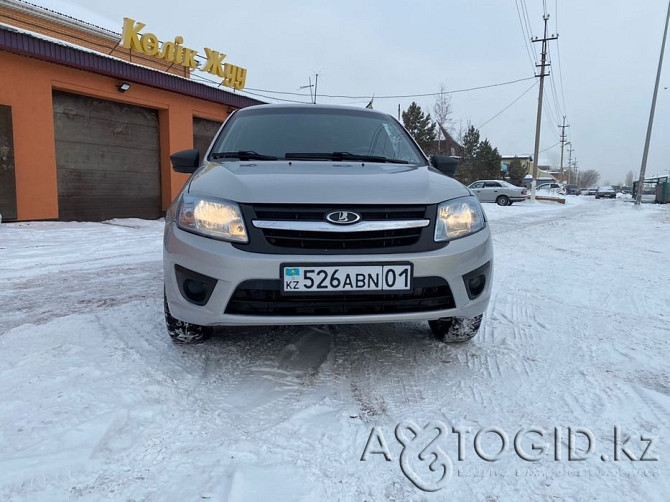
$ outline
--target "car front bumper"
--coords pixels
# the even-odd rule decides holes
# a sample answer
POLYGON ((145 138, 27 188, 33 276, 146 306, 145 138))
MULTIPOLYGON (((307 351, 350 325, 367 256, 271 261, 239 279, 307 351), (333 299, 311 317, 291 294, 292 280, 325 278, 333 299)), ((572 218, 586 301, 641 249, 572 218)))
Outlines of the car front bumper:
POLYGON ((431 320, 447 317, 471 318, 484 313, 489 303, 493 271, 493 255, 490 231, 488 225, 476 234, 453 241, 442 249, 420 253, 395 254, 317 255, 271 254, 251 253, 235 248, 229 243, 200 236, 179 229, 174 222, 167 221, 165 230, 163 260, 166 298, 172 316, 185 322, 207 326, 226 325, 255 325, 365 323, 415 320, 431 320), (412 262, 414 278, 440 277, 448 283, 455 307, 446 309, 415 312, 354 315, 243 315, 224 313, 238 285, 246 281, 280 280, 280 264, 309 264, 386 263, 390 262, 412 262), (205 304, 198 305, 186 299, 181 291, 175 267, 180 267, 214 279, 215 285, 205 304), (486 283, 482 292, 471 300, 463 276, 481 267, 486 268, 486 283))

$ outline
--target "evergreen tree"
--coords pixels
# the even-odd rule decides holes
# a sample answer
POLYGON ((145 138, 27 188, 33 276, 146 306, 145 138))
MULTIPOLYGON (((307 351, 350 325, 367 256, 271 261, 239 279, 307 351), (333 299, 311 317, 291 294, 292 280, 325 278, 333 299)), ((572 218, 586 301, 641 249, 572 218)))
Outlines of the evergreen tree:
POLYGON ((404 126, 421 148, 427 155, 431 155, 434 146, 435 136, 435 127, 428 112, 427 116, 416 102, 412 102, 408 109, 402 113, 402 118, 404 126))
POLYGON ((522 186, 524 179, 526 175, 526 171, 521 162, 519 158, 515 156, 509 165, 508 170, 508 175, 511 183, 517 186, 522 186))
POLYGON ((497 149, 492 147, 488 139, 484 139, 479 145, 477 152, 477 175, 478 179, 500 179, 501 175, 501 157, 497 149))
POLYGON ((462 138, 463 148, 463 154, 456 177, 463 184, 468 185, 480 178, 477 177, 478 168, 478 152, 480 144, 480 136, 479 131, 470 125, 462 138))

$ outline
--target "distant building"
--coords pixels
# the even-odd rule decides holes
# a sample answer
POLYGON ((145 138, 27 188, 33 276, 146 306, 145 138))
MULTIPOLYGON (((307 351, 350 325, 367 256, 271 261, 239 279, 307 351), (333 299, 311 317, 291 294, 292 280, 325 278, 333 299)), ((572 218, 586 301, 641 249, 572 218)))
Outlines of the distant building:
POLYGON ((442 133, 442 139, 435 141, 434 153, 442 155, 447 155, 453 157, 462 157, 464 149, 449 133, 446 129, 438 125, 442 133))
POLYGON ((502 156, 501 161, 501 172, 505 178, 508 172, 510 163, 517 157, 521 163, 522 167, 526 170, 526 173, 531 173, 533 164, 532 157, 531 155, 513 155, 511 156, 502 156))
MULTIPOLYGON (((533 174, 533 160, 531 155, 513 155, 511 156, 502 156, 501 163, 501 175, 506 178, 510 163, 516 158, 518 158, 526 172, 527 173, 522 184, 530 188, 533 174)), ((560 173, 556 172, 551 166, 545 165, 538 166, 537 179, 537 184, 546 183, 557 182, 561 181, 560 173)))

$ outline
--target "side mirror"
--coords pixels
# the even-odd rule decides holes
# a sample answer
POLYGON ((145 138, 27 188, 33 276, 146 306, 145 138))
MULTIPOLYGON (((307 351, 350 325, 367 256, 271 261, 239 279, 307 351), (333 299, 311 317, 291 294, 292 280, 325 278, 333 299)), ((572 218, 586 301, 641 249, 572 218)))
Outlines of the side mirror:
POLYGON ((200 155, 198 150, 192 149, 178 152, 170 155, 170 160, 174 171, 184 173, 191 174, 196 171, 200 163, 200 155))
POLYGON ((452 157, 444 155, 432 155, 430 161, 431 161, 431 165, 446 175, 453 178, 458 168, 459 164, 459 159, 455 157, 452 157))

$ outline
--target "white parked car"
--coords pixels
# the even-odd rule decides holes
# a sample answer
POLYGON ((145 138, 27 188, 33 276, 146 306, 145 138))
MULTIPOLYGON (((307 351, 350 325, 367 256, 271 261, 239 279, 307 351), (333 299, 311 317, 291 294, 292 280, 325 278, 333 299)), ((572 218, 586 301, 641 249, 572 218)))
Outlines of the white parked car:
POLYGON ((527 196, 527 189, 524 187, 519 187, 503 180, 478 180, 467 187, 477 196, 480 202, 494 202, 501 206, 507 206, 513 203, 526 200, 527 196))
POLYGON ((537 190, 549 191, 550 192, 558 194, 566 194, 566 190, 565 187, 557 183, 544 183, 537 186, 537 190))

